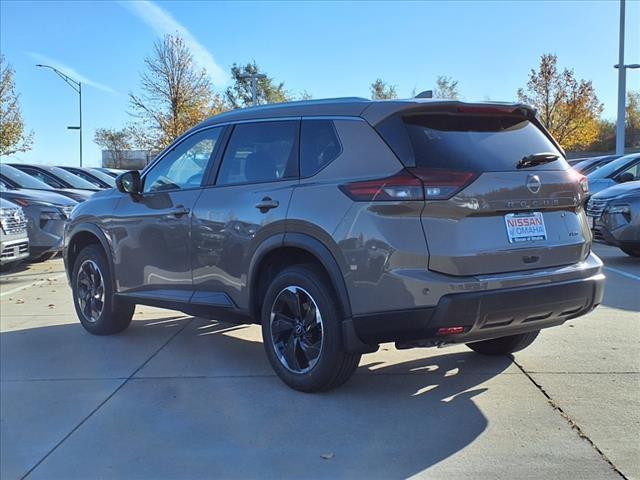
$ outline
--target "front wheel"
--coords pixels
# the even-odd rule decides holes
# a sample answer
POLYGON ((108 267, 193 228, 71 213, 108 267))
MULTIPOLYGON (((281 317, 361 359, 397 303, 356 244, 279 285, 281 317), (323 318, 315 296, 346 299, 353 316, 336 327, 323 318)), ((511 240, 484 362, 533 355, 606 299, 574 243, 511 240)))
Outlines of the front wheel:
POLYGON ((329 390, 337 387, 346 382, 353 374, 359 363, 360 355, 347 353, 343 348, 341 325, 341 318, 335 303, 333 289, 321 271, 313 265, 301 265, 288 268, 279 273, 267 288, 262 309, 262 333, 265 350, 272 367, 281 380, 293 389, 305 392, 316 392, 329 390))
POLYGON ((501 337, 493 339, 465 344, 471 349, 478 353, 488 355, 503 355, 513 353, 522 350, 530 345, 537 337, 539 333, 539 330, 537 331, 514 335, 501 337))
POLYGON ((80 251, 73 267, 72 278, 72 286, 74 306, 81 323, 86 330, 93 334, 100 335, 109 335, 118 333, 126 329, 131 322, 135 308, 134 304, 127 303, 115 298, 112 286, 110 266, 102 249, 95 245, 89 245, 80 251))

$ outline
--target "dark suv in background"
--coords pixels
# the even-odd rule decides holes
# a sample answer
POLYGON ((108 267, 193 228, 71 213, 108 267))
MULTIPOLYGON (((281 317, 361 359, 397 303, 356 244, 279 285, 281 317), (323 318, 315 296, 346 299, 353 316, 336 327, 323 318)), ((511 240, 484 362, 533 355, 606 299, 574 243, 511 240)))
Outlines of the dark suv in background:
POLYGON ((436 100, 376 101, 355 98, 288 103, 238 110, 213 117, 181 136, 142 172, 132 171, 117 177, 117 189, 99 192, 75 208, 65 234, 65 259, 79 321, 91 334, 116 334, 129 326, 136 304, 156 305, 223 321, 261 324, 267 358, 280 378, 293 388, 308 392, 330 389, 346 381, 354 373, 362 353, 375 351, 382 342, 395 342, 398 348, 465 343, 482 354, 505 354, 527 347, 542 329, 588 313, 601 302, 603 291, 602 263, 591 251, 592 239, 583 206, 587 188, 586 179, 568 166, 562 151, 528 106, 517 104, 476 104, 436 100))

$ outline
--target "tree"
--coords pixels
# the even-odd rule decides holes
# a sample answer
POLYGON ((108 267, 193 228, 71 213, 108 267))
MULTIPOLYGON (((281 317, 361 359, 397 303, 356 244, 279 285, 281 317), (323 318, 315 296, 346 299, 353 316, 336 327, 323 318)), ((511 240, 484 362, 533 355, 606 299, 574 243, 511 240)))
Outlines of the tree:
POLYGON ((9 155, 19 152, 24 152, 30 150, 33 142, 33 132, 25 133, 25 126, 22 118, 20 104, 20 95, 15 92, 14 74, 15 73, 10 64, 7 63, 4 56, 0 54, 0 156, 9 155))
POLYGON ((436 88, 434 89, 433 96, 434 98, 445 99, 452 99, 454 100, 459 99, 460 95, 458 89, 458 81, 453 80, 451 77, 443 76, 438 76, 436 82, 436 88))
POLYGON ((96 130, 94 138, 94 142, 104 150, 110 151, 114 161, 115 168, 122 168, 125 158, 126 152, 132 148, 132 134, 131 130, 126 128, 121 130, 110 129, 106 128, 101 128, 96 130))
POLYGON ((600 131, 599 116, 602 111, 602 105, 597 97, 591 81, 576 79, 572 70, 566 69, 559 71, 557 65, 557 55, 547 54, 541 56, 539 70, 531 69, 526 90, 520 88, 517 93, 520 101, 534 106, 538 111, 542 122, 561 145, 568 150, 580 150, 586 148, 596 140, 600 131))
POLYGON ((129 93, 132 115, 139 120, 131 131, 138 145, 149 150, 160 150, 173 141, 176 137, 203 120, 223 110, 222 99, 213 94, 211 82, 205 69, 196 64, 188 47, 179 35, 168 34, 161 40, 156 41, 152 55, 145 59, 146 71, 141 74, 141 91, 139 95, 129 93))
MULTIPOLYGON (((231 75, 233 84, 227 88, 224 95, 227 108, 234 109, 253 106, 252 84, 249 76, 255 74, 264 74, 254 60, 253 62, 243 65, 233 64, 231 68, 231 75)), ((283 82, 277 83, 272 77, 267 76, 257 79, 257 104, 265 104, 286 102, 292 100, 292 96, 285 88, 283 82)))
POLYGON ((627 91, 625 123, 625 146, 635 148, 640 147, 640 91, 627 91))
POLYGON ((373 100, 392 99, 397 98, 396 87, 395 85, 390 85, 386 82, 379 78, 370 85, 371 97, 373 100))

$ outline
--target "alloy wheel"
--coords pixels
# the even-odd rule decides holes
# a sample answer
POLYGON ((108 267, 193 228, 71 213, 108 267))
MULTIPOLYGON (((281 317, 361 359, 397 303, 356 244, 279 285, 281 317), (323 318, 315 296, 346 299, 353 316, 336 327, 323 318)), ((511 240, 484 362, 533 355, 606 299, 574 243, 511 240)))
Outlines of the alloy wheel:
POLYGON ((280 363, 289 370, 295 373, 303 374, 312 370, 318 361, 322 351, 323 341, 323 326, 321 313, 313 297, 303 288, 296 286, 288 286, 277 295, 272 306, 270 316, 270 324, 271 340, 280 363))
POLYGON ((77 281, 77 298, 79 307, 85 318, 88 322, 95 323, 99 318, 104 307, 104 300, 105 294, 104 283, 104 279, 99 267, 93 260, 85 260, 81 265, 78 272, 77 281))

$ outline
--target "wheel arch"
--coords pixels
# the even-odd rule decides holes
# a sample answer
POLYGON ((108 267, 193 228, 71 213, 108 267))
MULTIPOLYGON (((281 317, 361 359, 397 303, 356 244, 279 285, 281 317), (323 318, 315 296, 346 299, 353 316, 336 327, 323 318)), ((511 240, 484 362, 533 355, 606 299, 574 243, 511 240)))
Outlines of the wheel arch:
POLYGON ((307 234, 299 233, 287 233, 273 236, 263 242, 256 251, 250 264, 248 281, 249 293, 248 307, 252 318, 259 322, 260 316, 260 306, 265 286, 260 283, 271 278, 284 268, 291 265, 309 263, 314 263, 322 268, 335 291, 339 301, 338 306, 344 320, 351 317, 351 307, 343 273, 336 258, 329 248, 317 239, 307 234), (273 263, 278 263, 275 268, 269 269, 273 263))
POLYGON ((65 261, 69 275, 73 268, 76 259, 81 250, 88 245, 95 244, 101 246, 106 256, 109 263, 113 265, 112 253, 110 243, 102 230, 97 225, 89 223, 84 223, 74 226, 70 233, 68 243, 65 249, 65 261))

